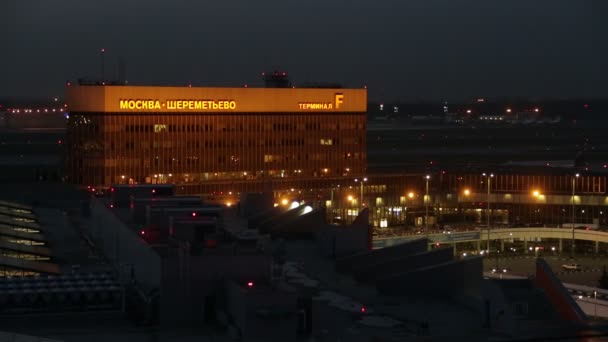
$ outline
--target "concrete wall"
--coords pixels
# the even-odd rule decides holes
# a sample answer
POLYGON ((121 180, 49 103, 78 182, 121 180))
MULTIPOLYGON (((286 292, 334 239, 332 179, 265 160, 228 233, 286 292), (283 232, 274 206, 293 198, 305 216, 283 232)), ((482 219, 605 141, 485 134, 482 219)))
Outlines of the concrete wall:
POLYGON ((104 204, 98 199, 92 199, 90 203, 91 215, 90 224, 86 225, 89 234, 97 245, 108 259, 122 272, 130 272, 132 266, 135 278, 138 284, 148 290, 160 288, 161 263, 159 255, 131 229, 122 223, 122 221, 106 208, 104 204))
POLYGON ((411 241, 395 246, 379 249, 342 258, 336 260, 336 270, 339 272, 347 272, 352 271, 355 267, 362 268, 388 261, 397 257, 402 257, 417 254, 427 250, 427 241, 425 238, 411 241))
POLYGON ((355 226, 351 225, 346 227, 327 225, 327 228, 319 232, 316 237, 323 254, 328 257, 343 257, 355 254, 364 253, 368 251, 369 233, 370 226, 355 226))
POLYGON ((262 224, 260 231, 270 233, 272 236, 290 238, 297 238, 301 237, 308 238, 313 238, 317 232, 325 226, 325 220, 326 214, 324 209, 315 209, 311 212, 305 214, 303 213, 305 206, 300 206, 300 207, 290 210, 285 213, 270 219, 262 224))
POLYGON ((273 195, 270 191, 269 193, 245 193, 241 194, 239 205, 239 215, 243 217, 248 218, 258 214, 267 210, 273 207, 273 195))
POLYGON ((447 262, 453 259, 453 247, 436 249, 408 256, 400 256, 389 260, 363 267, 355 267, 354 272, 354 276, 357 281, 369 283, 373 283, 380 278, 403 273, 417 269, 447 262))
POLYGON ((389 276, 378 279, 377 284, 378 291, 382 294, 389 295, 409 295, 451 298, 457 296, 462 296, 463 294, 480 295, 482 279, 482 257, 471 257, 466 259, 456 260, 432 266, 420 268, 415 270, 396 275, 389 276))
POLYGON ((271 257, 264 255, 228 255, 224 254, 214 255, 190 256, 186 249, 181 253, 177 250, 173 250, 167 258, 163 259, 163 270, 161 294, 161 324, 165 325, 188 324, 196 324, 202 321, 204 304, 207 296, 216 296, 218 301, 225 279, 270 279, 271 257))
POLYGON ((240 330, 243 341, 295 341, 297 332, 297 297, 295 293, 289 293, 269 288, 258 289, 255 285, 252 289, 247 289, 231 281, 227 286, 226 297, 226 301, 230 304, 227 308, 229 314, 233 317, 235 324, 240 330))
POLYGON ((492 330, 497 333, 513 336, 517 334, 517 327, 515 315, 512 308, 497 282, 491 279, 487 279, 482 281, 482 296, 484 299, 482 307, 480 309, 482 316, 482 322, 492 330), (488 308, 485 307, 485 301, 488 301, 488 308), (484 310, 490 310, 486 313, 484 310))
POLYGON ((370 248, 371 226, 368 222, 368 212, 366 208, 350 226, 345 226, 325 225, 325 228, 316 233, 316 237, 322 252, 325 256, 330 257, 339 258, 356 254, 368 252, 370 248))

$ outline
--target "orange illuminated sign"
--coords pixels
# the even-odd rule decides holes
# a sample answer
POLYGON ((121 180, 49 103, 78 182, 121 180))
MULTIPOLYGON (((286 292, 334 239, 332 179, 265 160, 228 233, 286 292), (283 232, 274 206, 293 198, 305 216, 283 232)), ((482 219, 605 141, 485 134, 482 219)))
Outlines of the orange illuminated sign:
POLYGON ((334 96, 334 102, 302 102, 298 103, 298 108, 301 110, 328 110, 339 109, 340 105, 344 103, 344 95, 340 93, 336 93, 334 96))
POLYGON ((362 113, 367 111, 367 90, 363 89, 294 88, 201 88, 179 87, 117 86, 67 86, 66 91, 68 110, 72 112, 113 113, 125 112, 160 113, 177 112, 200 113, 204 112, 213 113, 227 112, 234 113, 283 113, 306 112, 345 112, 362 113))
POLYGON ((162 101, 150 99, 146 99, 142 100, 138 99, 129 99, 125 100, 121 99, 119 102, 119 108, 122 110, 147 110, 151 109, 153 110, 157 109, 176 110, 236 110, 236 101, 232 100, 221 100, 217 101, 211 100, 168 100, 162 101))

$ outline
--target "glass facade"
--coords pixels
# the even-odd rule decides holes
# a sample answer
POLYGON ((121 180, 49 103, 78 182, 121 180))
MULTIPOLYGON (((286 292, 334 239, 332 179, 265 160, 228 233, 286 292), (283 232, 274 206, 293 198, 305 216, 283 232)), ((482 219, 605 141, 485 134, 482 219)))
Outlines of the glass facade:
POLYGON ((300 112, 225 112, 203 113, 157 111, 150 113, 143 111, 117 112, 89 112, 71 108, 68 122, 67 139, 67 176, 69 182, 84 186, 108 187, 112 184, 176 184, 179 194, 206 194, 220 192, 267 191, 269 183, 278 184, 286 188, 304 188, 323 179, 346 177, 350 179, 364 174, 367 166, 366 145, 366 111, 300 112))

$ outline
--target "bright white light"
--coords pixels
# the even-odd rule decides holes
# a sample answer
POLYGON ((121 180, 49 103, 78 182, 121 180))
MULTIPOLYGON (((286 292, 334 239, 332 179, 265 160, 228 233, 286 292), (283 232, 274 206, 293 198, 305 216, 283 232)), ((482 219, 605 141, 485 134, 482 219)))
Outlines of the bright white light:
POLYGON ((302 215, 304 215, 313 211, 312 207, 308 206, 305 206, 301 214, 302 215))
POLYGON ((300 203, 296 201, 293 201, 290 206, 289 208, 290 210, 293 209, 298 208, 300 205, 300 203))

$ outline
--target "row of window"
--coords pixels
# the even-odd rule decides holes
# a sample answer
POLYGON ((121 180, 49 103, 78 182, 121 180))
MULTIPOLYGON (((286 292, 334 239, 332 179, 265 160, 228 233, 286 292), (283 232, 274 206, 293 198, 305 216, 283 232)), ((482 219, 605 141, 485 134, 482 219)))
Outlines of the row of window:
MULTIPOLYGON (((297 139, 264 139, 243 141, 231 140, 224 140, 184 141, 171 141, 139 142, 137 145, 143 148, 174 148, 178 147, 195 148, 218 148, 241 147, 253 147, 257 146, 272 147, 282 147, 312 145, 316 144, 317 139, 309 139, 299 138, 297 139)), ((341 145, 354 145, 363 143, 363 138, 347 138, 339 139, 323 138, 318 140, 320 145, 326 146, 341 145)), ((136 143, 131 141, 125 143, 125 149, 135 149, 136 143)), ((116 146, 114 142, 110 142, 110 150, 115 150, 116 146)))
MULTIPOLYGON (((559 192, 569 194, 573 191, 577 193, 595 193, 602 194, 607 192, 607 178, 604 176, 597 176, 581 175, 577 178, 570 175, 528 175, 506 174, 497 174, 492 178, 491 185, 491 191, 496 192, 505 192, 522 191, 526 192, 538 190, 541 193, 552 193, 559 192)), ((457 189, 467 187, 481 191, 487 189, 487 180, 482 175, 469 175, 449 177, 450 187, 457 189)))
MULTIPOLYGON (((282 155, 278 154, 274 155, 268 154, 263 156, 264 163, 271 163, 295 161, 321 161, 344 160, 358 160, 362 157, 360 153, 347 152, 340 154, 333 153, 329 154, 324 153, 312 154, 290 154, 282 155)), ((133 159, 131 163, 135 165, 143 163, 144 167, 167 165, 198 165, 203 162, 203 158, 196 156, 188 156, 180 159, 175 157, 167 158, 162 158, 158 156, 150 159, 133 159)), ((226 164, 238 164, 242 162, 240 155, 226 155, 222 156, 217 156, 216 163, 221 165, 226 164)), ((122 159, 105 158, 105 166, 116 166, 122 159)), ((204 161, 208 162, 211 161, 211 157, 207 156, 204 161)))
POLYGON ((188 125, 158 124, 148 125, 126 125, 124 129, 128 132, 144 133, 149 132, 159 133, 166 132, 210 132, 214 131, 231 132, 240 132, 249 131, 253 132, 272 131, 304 131, 327 130, 366 130, 365 123, 323 123, 285 124, 275 123, 273 124, 255 124, 245 125, 241 124, 229 125, 220 124, 215 126, 211 124, 197 125, 190 124, 188 125))

